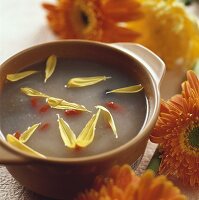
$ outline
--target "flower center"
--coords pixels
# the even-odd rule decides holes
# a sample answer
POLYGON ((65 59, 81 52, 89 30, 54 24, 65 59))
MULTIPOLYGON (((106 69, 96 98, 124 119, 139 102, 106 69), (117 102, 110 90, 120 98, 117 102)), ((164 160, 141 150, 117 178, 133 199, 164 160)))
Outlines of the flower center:
POLYGON ((89 25, 89 18, 87 14, 82 10, 80 12, 80 16, 82 21, 85 26, 89 25))
POLYGON ((188 136, 188 140, 190 145, 195 148, 199 148, 199 126, 195 127, 191 130, 190 131, 188 136))
POLYGON ((77 37, 79 38, 83 37, 84 39, 85 37, 89 39, 93 34, 96 36, 96 31, 98 28, 99 19, 98 19, 100 15, 100 11, 95 7, 96 5, 92 2, 91 2, 84 0, 75 0, 73 6, 71 13, 72 13, 71 17, 71 21, 77 37))

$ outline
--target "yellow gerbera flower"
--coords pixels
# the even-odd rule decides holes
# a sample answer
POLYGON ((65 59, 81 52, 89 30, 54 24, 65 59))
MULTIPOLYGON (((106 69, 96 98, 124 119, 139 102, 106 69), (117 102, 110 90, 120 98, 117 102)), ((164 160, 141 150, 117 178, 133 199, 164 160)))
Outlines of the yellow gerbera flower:
POLYGON ((196 60, 199 56, 199 27, 196 20, 192 19, 187 13, 183 4, 178 3, 174 0, 166 0, 168 1, 160 0, 140 0, 142 11, 145 17, 141 21, 129 24, 132 29, 142 33, 142 37, 138 38, 137 42, 142 44, 147 47, 153 51, 163 59, 166 64, 167 68, 182 67, 182 66, 188 68, 192 67, 196 60))
POLYGON ((157 199, 166 200, 183 200, 187 198, 179 192, 181 191, 171 183, 173 182, 168 181, 165 176, 154 177, 153 171, 147 171, 140 177, 137 176, 128 165, 124 165, 120 167, 115 165, 110 171, 106 177, 100 176, 96 178, 96 184, 94 188, 79 195, 77 200, 131 200, 159 200, 157 199))
POLYGON ((50 26, 55 33, 60 37, 66 39, 83 39, 96 40, 106 42, 129 41, 135 40, 140 34, 126 27, 124 23, 121 26, 120 22, 129 22, 138 19, 142 16, 140 9, 140 5, 137 0, 122 0, 124 1, 116 0, 58 0, 56 5, 44 3, 43 6, 48 12, 48 19, 50 26))
POLYGON ((161 174, 172 175, 180 179, 185 183, 198 187, 199 185, 199 81, 196 76, 192 71, 187 71, 187 81, 182 84, 182 95, 177 95, 172 98, 166 102, 162 102, 161 108, 160 115, 157 122, 155 127, 150 137, 151 141, 159 144, 162 151, 162 160, 160 166, 159 173, 161 174))

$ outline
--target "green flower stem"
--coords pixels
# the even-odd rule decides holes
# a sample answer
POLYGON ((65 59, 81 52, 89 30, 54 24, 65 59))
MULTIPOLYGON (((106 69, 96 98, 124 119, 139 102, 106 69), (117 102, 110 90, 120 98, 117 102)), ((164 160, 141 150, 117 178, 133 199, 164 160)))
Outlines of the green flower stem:
POLYGON ((161 154, 159 150, 159 147, 157 147, 155 153, 154 152, 153 156, 150 161, 147 167, 147 169, 151 169, 156 175, 158 173, 160 164, 161 162, 161 154))
POLYGON ((190 5, 193 1, 194 0, 184 0, 185 5, 190 5))
POLYGON ((181 0, 186 6, 191 5, 194 1, 198 2, 198 0, 181 0))

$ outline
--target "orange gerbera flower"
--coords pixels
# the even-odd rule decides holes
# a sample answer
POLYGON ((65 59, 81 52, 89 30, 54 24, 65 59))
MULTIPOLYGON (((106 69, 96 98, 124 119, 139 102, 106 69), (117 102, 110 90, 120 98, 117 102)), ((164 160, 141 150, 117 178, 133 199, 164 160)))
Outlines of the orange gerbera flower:
POLYGON ((157 199, 166 200, 183 200, 187 198, 179 192, 181 191, 171 183, 173 182, 168 181, 165 176, 154 177, 153 171, 148 171, 144 173, 141 177, 136 176, 136 175, 128 165, 123 165, 122 167, 116 166, 112 168, 106 177, 99 176, 96 180, 96 184, 95 188, 85 192, 85 193, 80 194, 77 200, 135 200, 159 200, 157 199))
POLYGON ((136 32, 135 32, 129 28, 125 27, 125 23, 119 23, 122 22, 127 22, 135 20, 142 16, 140 9, 140 4, 135 0, 75 0, 58 0, 56 5, 45 3, 44 2, 43 6, 48 12, 48 19, 50 26, 55 33, 60 37, 66 39, 83 39, 96 40, 106 42, 128 41, 132 41, 140 35, 136 32))
POLYGON ((159 171, 162 174, 172 175, 180 179, 185 183, 187 183, 193 186, 199 186, 199 81, 194 72, 188 70, 187 75, 187 79, 182 85, 182 95, 177 95, 172 98, 166 102, 162 102, 161 108, 160 115, 157 122, 155 127, 150 137, 152 142, 159 143, 162 150, 162 159, 159 171))

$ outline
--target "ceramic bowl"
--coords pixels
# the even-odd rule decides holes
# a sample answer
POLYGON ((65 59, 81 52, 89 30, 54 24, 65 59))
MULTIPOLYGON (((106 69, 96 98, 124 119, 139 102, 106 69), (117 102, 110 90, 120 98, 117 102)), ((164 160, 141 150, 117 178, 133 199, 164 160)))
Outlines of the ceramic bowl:
POLYGON ((139 45, 131 43, 123 43, 107 44, 88 41, 70 40, 68 41, 60 41, 42 44, 25 50, 13 56, 1 65, 0 72, 0 93, 4 86, 6 75, 10 73, 14 73, 18 71, 24 66, 28 66, 45 59, 51 54, 55 54, 59 57, 74 59, 85 59, 97 62, 104 62, 108 65, 120 65, 128 69, 139 81, 143 85, 146 96, 148 100, 148 111, 145 123, 139 133, 135 137, 125 144, 117 148, 107 152, 91 156, 76 158, 61 158, 49 157, 48 159, 35 157, 13 147, 7 143, 2 133, 0 131, 0 164, 6 165, 8 170, 16 180, 29 189, 42 195, 58 199, 73 199, 77 192, 81 191, 90 185, 96 175, 102 173, 114 165, 127 163, 136 167, 143 155, 146 147, 149 135, 156 122, 159 112, 160 100, 159 85, 165 70, 164 62, 149 50, 139 45))

